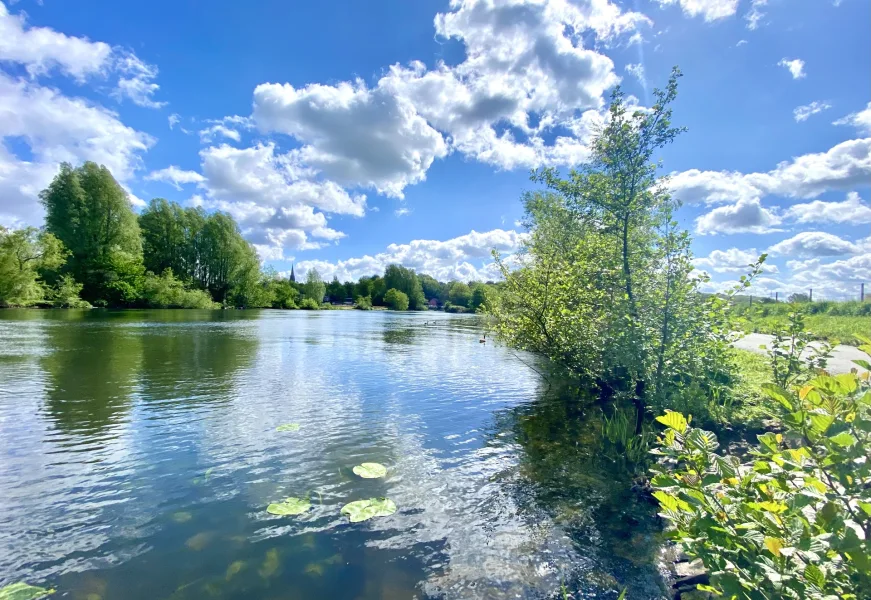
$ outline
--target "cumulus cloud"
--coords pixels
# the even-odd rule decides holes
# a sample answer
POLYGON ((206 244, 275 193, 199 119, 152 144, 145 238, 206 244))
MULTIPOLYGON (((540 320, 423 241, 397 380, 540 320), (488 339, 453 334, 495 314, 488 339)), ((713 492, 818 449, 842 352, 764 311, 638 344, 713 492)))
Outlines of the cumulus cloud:
POLYGON ((33 158, 21 160, 5 147, 0 157, 0 185, 4 193, 0 195, 0 214, 6 222, 20 220, 27 224, 38 224, 43 213, 38 206, 37 193, 48 184, 61 160, 76 163, 91 160, 107 166, 118 180, 123 183, 131 178, 135 170, 141 166, 141 155, 156 142, 152 137, 123 124, 115 113, 81 98, 72 98, 65 96, 55 89, 12 78, 0 73, 0 95, 3 99, 4 110, 0 111, 0 128, 3 138, 14 137, 27 143, 33 158))
POLYGON ((175 126, 176 125, 180 122, 181 118, 177 113, 174 113, 168 116, 168 123, 170 130, 173 130, 175 126))
POLYGON ((804 231, 771 246, 767 251, 773 255, 797 258, 811 258, 840 256, 860 253, 860 246, 829 233, 817 231, 804 231))
POLYGON ((737 12, 738 0, 656 0, 661 6, 670 5, 678 3, 685 14, 690 17, 702 16, 706 22, 714 21, 732 16, 737 12))
POLYGON ((314 268, 326 279, 336 276, 341 280, 356 280, 363 276, 380 275, 389 264, 398 263, 414 269, 419 273, 425 273, 443 281, 455 279, 464 281, 477 280, 492 280, 500 278, 498 270, 490 258, 491 249, 495 249, 504 254, 511 254, 517 251, 525 238, 525 234, 510 230, 495 229, 487 232, 472 231, 468 234, 444 241, 434 240, 415 240, 405 244, 390 244, 382 253, 336 261, 313 260, 297 263, 297 273, 304 273, 314 268))
POLYGON ((804 70, 805 62, 800 59, 791 59, 783 58, 778 62, 778 66, 786 68, 790 73, 793 79, 805 78, 806 74, 804 70))
POLYGON ((23 64, 31 76, 43 75, 55 68, 81 82, 90 75, 103 74, 108 70, 113 50, 108 44, 101 42, 93 42, 86 38, 72 37, 45 27, 28 27, 22 14, 11 15, 5 5, 0 1, 0 60, 23 64))
MULTIPOLYGON (((746 273, 748 270, 748 265, 755 263, 761 253, 754 248, 743 250, 736 248, 731 248, 727 250, 714 250, 706 257, 695 258, 692 263, 698 268, 702 268, 719 273, 746 273)), ((769 273, 778 273, 776 265, 770 264, 764 264, 764 272, 769 273)))
POLYGON ((740 200, 735 204, 716 208, 696 219, 696 232, 702 235, 749 233, 761 234, 780 231, 775 227, 781 223, 781 218, 771 210, 763 207, 757 199, 740 200))
POLYGON ((871 102, 869 102, 867 106, 862 110, 850 114, 833 122, 834 125, 851 125, 857 128, 862 134, 871 136, 871 102))
POLYGON ((804 122, 811 116, 819 113, 832 107, 831 105, 824 102, 814 101, 809 104, 796 107, 793 111, 794 118, 796 122, 804 122))
POLYGON ((173 165, 169 167, 149 173, 144 179, 151 181, 160 181, 169 183, 178 190, 181 190, 181 184, 202 183, 205 179, 203 176, 196 172, 181 169, 173 165))
POLYGON ((809 203, 795 204, 786 211, 785 218, 800 223, 827 223, 864 224, 871 223, 871 206, 862 202, 861 198, 857 192, 849 192, 846 200, 839 202, 828 202, 817 200, 809 203))

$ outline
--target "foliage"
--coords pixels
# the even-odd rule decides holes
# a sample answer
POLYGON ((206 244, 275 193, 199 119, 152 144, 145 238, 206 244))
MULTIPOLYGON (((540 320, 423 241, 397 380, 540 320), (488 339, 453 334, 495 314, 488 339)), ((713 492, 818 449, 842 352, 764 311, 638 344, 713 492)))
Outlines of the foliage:
POLYGON ((152 308, 179 308, 210 309, 219 308, 218 304, 214 302, 206 290, 190 289, 180 280, 175 277, 171 269, 167 268, 161 275, 155 275, 150 272, 146 273, 141 291, 142 300, 145 305, 152 308))
MULTIPOLYGON (((397 310, 426 310, 427 304, 422 285, 417 276, 414 270, 403 267, 395 264, 387 265, 383 279, 385 288, 388 290, 394 289, 404 294, 408 300, 408 306, 397 310)), ((385 304, 390 305, 387 301, 385 294, 385 304)))
POLYGON ((358 296, 355 301, 354 308, 361 310, 372 310, 372 299, 368 296, 358 296))
POLYGON ((306 498, 290 497, 279 503, 272 503, 267 506, 267 512, 274 515, 287 516, 293 516, 302 514, 311 509, 311 502, 306 498))
POLYGON ((329 296, 332 302, 343 302, 346 297, 346 292, 345 287, 335 275, 333 279, 326 287, 326 295, 329 296))
POLYGON ((790 313, 802 313, 806 329, 816 339, 852 345, 859 345, 860 336, 871 330, 871 302, 850 301, 846 302, 823 301, 799 304, 779 302, 756 301, 752 305, 745 303, 733 303, 731 310, 732 314, 739 318, 739 327, 745 331, 772 334, 787 327, 790 313))
POLYGON ((384 302, 391 310, 404 311, 409 309, 409 299, 406 294, 394 288, 390 288, 384 296, 384 302))
POLYGON ((302 294, 304 299, 314 301, 319 307, 323 300, 326 293, 326 287, 319 273, 316 269, 310 269, 306 275, 306 281, 303 287, 302 294))
POLYGON ((43 271, 54 271, 63 265, 66 260, 68 253, 58 238, 50 233, 31 227, 15 230, 8 230, 0 225, 0 306, 29 306, 42 302, 46 294, 46 287, 40 275, 43 271))
POLYGON ((457 306, 468 307, 472 298, 472 292, 469 286, 462 282, 451 282, 449 289, 448 297, 451 304, 457 306))
POLYGON ((81 299, 80 294, 83 286, 75 281, 71 275, 63 275, 59 279, 54 288, 49 292, 48 297, 53 307, 58 308, 71 308, 76 309, 91 308, 90 303, 81 299))
POLYGON ((70 252, 70 258, 62 268, 62 274, 70 274, 83 285, 82 297, 93 303, 97 301, 107 302, 126 301, 135 294, 136 276, 142 274, 142 244, 137 219, 132 209, 126 192, 115 180, 107 168, 91 162, 85 162, 81 167, 73 168, 69 163, 62 163, 59 172, 47 188, 39 194, 46 211, 46 230, 56 236, 70 252))
POLYGON ((305 310, 317 310, 321 308, 321 304, 317 301, 312 298, 305 297, 301 301, 298 308, 305 310))
POLYGON ((363 478, 380 478, 386 476, 387 470, 385 466, 379 463, 363 463, 354 467, 353 468, 353 472, 357 475, 363 478))
POLYGON ((471 288, 472 291, 468 306, 473 311, 485 311, 491 306, 491 294, 492 294, 484 284, 476 283, 471 288))
POLYGON ((397 508, 395 504, 392 500, 385 498, 373 498, 369 499, 354 501, 343 506, 340 513, 347 515, 352 523, 364 521, 376 517, 380 517, 392 515, 396 512, 397 508))
POLYGON ((810 334, 805 331, 802 313, 795 312, 788 315, 788 328, 784 330, 778 330, 767 349, 770 360, 774 384, 781 386, 786 386, 797 383, 801 378, 809 378, 809 374, 818 370, 825 369, 830 349, 827 344, 812 344, 810 334))
POLYGON ((18 582, 0 588, 0 600, 35 600, 55 593, 55 589, 48 589, 30 585, 23 582, 18 582))
POLYGON ((300 300, 301 295, 293 283, 287 279, 283 279, 272 273, 267 273, 266 276, 272 308, 281 309, 296 309, 300 300))
POLYGON ((655 436, 649 428, 645 428, 640 435, 636 433, 636 424, 638 419, 634 409, 621 409, 617 408, 611 416, 603 415, 602 424, 602 435, 616 451, 616 456, 632 465, 639 465, 644 464, 651 444, 655 436))
POLYGON ((665 458, 652 482, 663 515, 675 525, 672 535, 690 555, 700 557, 711 576, 712 587, 727 598, 765 599, 786 598, 865 598, 871 589, 871 463, 868 452, 871 441, 871 391, 867 378, 852 373, 835 376, 819 375, 801 384, 785 388, 772 383, 763 387, 785 428, 785 432, 760 434, 750 462, 717 453, 718 441, 712 432, 694 428, 682 414, 671 411, 656 419, 667 427, 655 452, 665 458))

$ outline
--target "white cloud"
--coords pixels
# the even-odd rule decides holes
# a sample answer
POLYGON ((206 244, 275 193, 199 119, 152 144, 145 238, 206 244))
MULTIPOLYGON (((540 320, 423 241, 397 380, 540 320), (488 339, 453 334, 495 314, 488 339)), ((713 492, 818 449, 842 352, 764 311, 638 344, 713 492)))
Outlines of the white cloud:
POLYGON ((845 201, 839 202, 826 202, 818 200, 809 203, 797 204, 790 207, 785 214, 785 218, 800 223, 831 223, 864 224, 871 223, 871 206, 863 202, 857 192, 849 192, 845 201))
POLYGON ((202 183, 205 179, 202 175, 193 171, 183 170, 178 167, 172 165, 168 167, 157 171, 153 171, 144 178, 150 181, 160 181, 168 183, 174 186, 177 190, 181 190, 181 184, 202 183))
POLYGON ((852 188, 867 184, 871 174, 871 138, 844 141, 825 152, 803 155, 781 163, 774 169, 765 173, 754 173, 744 174, 739 172, 690 170, 671 174, 669 181, 670 190, 677 199, 690 204, 758 201, 765 196, 774 195, 798 198, 810 198, 827 191, 852 188))
POLYGON ((72 37, 44 27, 27 27, 23 15, 11 15, 5 5, 0 1, 0 60, 23 64, 30 75, 35 76, 46 74, 55 68, 80 81, 91 75, 103 74, 108 70, 113 48, 102 42, 93 42, 86 38, 72 37))
POLYGON ((832 123, 835 125, 851 125, 857 128, 862 134, 871 136, 871 102, 869 102, 865 109, 850 114, 832 123))
POLYGON ((105 165, 121 183, 130 179, 141 164, 141 154, 154 144, 154 139, 123 124, 115 113, 83 99, 66 97, 55 89, 12 78, 0 73, 0 96, 3 100, 3 108, 0 112, 0 130, 4 143, 8 137, 14 137, 27 143, 33 158, 27 161, 17 159, 7 147, 0 156, 0 185, 5 193, 0 196, 0 213, 6 221, 19 219, 28 224, 38 224, 42 213, 36 196, 37 192, 48 184, 60 161, 79 163, 89 160, 105 165))
MULTIPOLYGON (((697 267, 703 267, 718 273, 746 273, 749 269, 748 265, 755 263, 758 259, 761 253, 754 248, 743 250, 736 248, 731 248, 727 250, 714 250, 706 257, 697 258, 693 260, 693 264, 697 267)), ((776 265, 766 263, 764 266, 764 272, 769 273, 778 273, 776 265)))
POLYGON ((811 116, 819 113, 832 107, 831 105, 824 102, 814 101, 809 104, 800 106, 794 109, 793 114, 796 122, 802 122, 807 120, 811 116))
POLYGON ((633 64, 627 64, 625 68, 627 72, 634 77, 646 88, 646 79, 645 72, 643 64, 639 63, 633 64))
POLYGON ((382 273, 388 264, 397 263, 414 269, 419 273, 425 273, 443 281, 454 279, 467 281, 474 280, 494 280, 499 278, 498 270, 490 258, 490 250, 495 249, 504 254, 511 254, 519 249, 525 235, 512 230, 495 229, 487 232, 472 231, 468 234, 444 241, 432 240, 415 240, 407 244, 390 244, 384 252, 333 262, 321 260, 304 261, 297 264, 297 273, 304 273, 315 267, 325 279, 330 279, 335 275, 341 280, 356 280, 361 277, 382 273))
POLYGON ((114 97, 120 100, 124 98, 130 99, 136 105, 148 108, 161 108, 168 103, 153 100, 153 95, 158 91, 160 86, 154 82, 158 74, 157 67, 147 64, 131 53, 124 53, 116 59, 116 69, 122 74, 113 93, 114 97))
POLYGON ((736 12, 738 4, 738 0, 656 0, 661 5, 671 5, 679 2, 681 8, 686 15, 690 17, 703 16, 704 20, 709 22, 733 16, 736 12))
POLYGON ((740 47, 749 43, 748 42, 746 39, 741 39, 736 43, 736 47, 740 47))
POLYGON ((805 62, 800 59, 792 59, 782 58, 777 64, 789 70, 790 73, 793 79, 805 78, 806 74, 804 70, 805 62))
POLYGON ((168 116, 168 122, 170 130, 173 130, 175 125, 179 123, 181 119, 180 115, 176 114, 178 113, 174 113, 168 116))
POLYGON ((761 206, 759 199, 750 199, 746 200, 740 200, 735 204, 716 208, 696 219, 696 232, 701 235, 748 233, 762 234, 777 231, 776 226, 781 223, 781 219, 772 211, 761 206))
POLYGON ((777 256, 785 256, 793 258, 808 258, 829 257, 855 254, 860 251, 860 247, 856 244, 829 233, 817 231, 804 231, 771 246, 767 252, 777 256))
POLYGON ((788 260, 786 263, 787 268, 793 271, 797 271, 809 269, 817 267, 821 263, 821 259, 817 258, 802 260, 788 260))
POLYGON ((406 207, 401 207, 403 208, 396 209, 394 212, 395 216, 400 217, 407 216, 411 214, 412 210, 406 207))
POLYGON ((231 139, 237 142, 241 141, 241 134, 236 130, 225 126, 221 124, 216 124, 199 131, 200 139, 202 143, 210 143, 217 137, 222 137, 231 139))
POLYGON ((761 8, 767 5, 767 0, 752 0, 750 10, 744 17, 747 22, 747 28, 750 30, 754 30, 758 28, 760 22, 765 15, 761 8))

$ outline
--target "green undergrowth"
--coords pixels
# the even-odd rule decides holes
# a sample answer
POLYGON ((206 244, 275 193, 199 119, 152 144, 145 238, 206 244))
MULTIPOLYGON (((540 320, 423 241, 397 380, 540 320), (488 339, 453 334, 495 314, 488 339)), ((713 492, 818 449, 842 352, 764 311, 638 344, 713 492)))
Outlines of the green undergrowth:
MULTIPOLYGON (((807 330, 816 338, 831 343, 839 343, 855 346, 860 345, 859 335, 867 335, 871 330, 871 316, 850 316, 826 314, 809 314, 804 317, 807 330)), ((742 329, 746 332, 772 334, 786 327, 789 317, 785 314, 765 314, 764 308, 758 311, 746 312, 742 316, 741 323, 742 329)))

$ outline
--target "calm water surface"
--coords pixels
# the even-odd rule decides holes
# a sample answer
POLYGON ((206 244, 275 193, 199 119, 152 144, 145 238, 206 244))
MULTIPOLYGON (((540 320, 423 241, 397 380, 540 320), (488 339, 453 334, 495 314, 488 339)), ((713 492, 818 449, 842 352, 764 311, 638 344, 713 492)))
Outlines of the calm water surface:
POLYGON ((477 317, 376 312, 180 311, 0 311, 0 586, 20 580, 58 589, 58 597, 78 600, 265 599, 551 598, 565 581, 574 598, 614 598, 624 585, 630 598, 660 598, 659 535, 652 508, 630 492, 631 479, 619 457, 601 443, 598 407, 549 386, 529 367, 533 360, 488 342, 480 345, 482 323, 477 317), (400 509, 392 516, 351 525, 339 512, 345 502, 377 496, 391 497, 400 509), (312 494, 315 508, 301 517, 275 517, 264 512, 269 502, 312 494), (369 481, 353 475, 351 467, 365 461, 388 465, 388 477, 369 481), (274 431, 288 421, 302 425, 298 432, 274 431))

